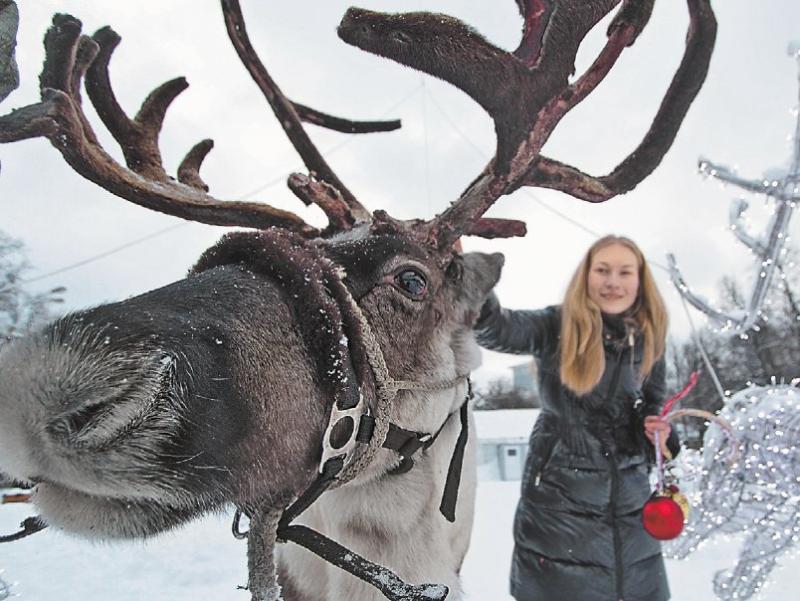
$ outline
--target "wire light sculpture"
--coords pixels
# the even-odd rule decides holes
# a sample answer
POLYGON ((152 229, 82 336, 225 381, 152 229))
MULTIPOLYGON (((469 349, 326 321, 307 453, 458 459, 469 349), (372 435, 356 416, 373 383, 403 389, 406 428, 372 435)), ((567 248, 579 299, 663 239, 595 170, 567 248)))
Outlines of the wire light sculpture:
MULTIPOLYGON (((742 218, 749 205, 744 199, 733 200, 729 212, 730 228, 739 240, 754 253, 761 267, 746 307, 743 311, 723 311, 712 306, 704 299, 691 291, 680 272, 673 254, 667 255, 671 279, 681 295, 693 306, 724 327, 742 333, 754 327, 759 319, 765 298, 776 269, 780 269, 780 259, 788 234, 789 224, 800 199, 800 111, 798 111, 793 144, 793 154, 788 172, 780 178, 767 177, 757 180, 749 180, 741 177, 728 167, 715 164, 704 158, 699 159, 699 169, 701 173, 752 193, 764 194, 774 202, 775 206, 766 232, 759 238, 748 232, 742 218)), ((791 43, 788 53, 798 61, 798 83, 800 89, 800 43, 791 43)))
POLYGON ((11 588, 0 576, 0 601, 3 601, 7 599, 11 596, 11 588))
MULTIPOLYGON (((703 450, 699 453, 686 452, 681 461, 686 466, 694 464, 699 475, 691 500, 693 511, 681 537, 665 545, 665 555, 682 560, 716 534, 741 535, 745 537, 735 566, 716 572, 713 579, 714 595, 722 601, 745 601, 762 591, 779 559, 800 542, 800 394, 798 379, 787 385, 754 386, 738 392, 727 399, 719 416, 730 423, 737 443, 738 458, 731 464, 727 435, 717 423, 712 423, 705 433, 703 450)), ((797 112, 792 155, 788 171, 780 176, 751 180, 743 178, 730 169, 701 158, 698 165, 701 173, 749 192, 766 195, 775 205, 767 229, 762 236, 753 235, 744 224, 743 216, 749 205, 744 199, 732 200, 729 211, 730 228, 738 240, 750 249, 760 263, 760 269, 745 308, 739 311, 724 311, 714 307, 689 289, 679 270, 674 255, 668 255, 671 278, 683 299, 724 328, 744 334, 748 329, 757 329, 765 299, 776 270, 781 270, 780 262, 787 241, 790 222, 800 198, 800 111, 797 112)), ((798 61, 798 84, 800 89, 800 42, 789 45, 789 54, 798 61)))

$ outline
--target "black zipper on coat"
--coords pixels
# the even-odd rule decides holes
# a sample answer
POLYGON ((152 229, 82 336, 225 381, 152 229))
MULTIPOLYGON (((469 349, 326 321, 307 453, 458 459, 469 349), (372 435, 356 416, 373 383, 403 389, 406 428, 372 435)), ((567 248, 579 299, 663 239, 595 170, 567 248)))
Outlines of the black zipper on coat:
POLYGON ((618 466, 615 457, 610 454, 609 459, 611 470, 611 496, 609 506, 609 510, 613 540, 615 568, 615 582, 618 601, 624 601, 623 592, 623 575, 624 567, 622 559, 622 543, 616 517, 616 502, 619 490, 619 485, 618 466))
MULTIPOLYGON (((623 592, 623 575, 624 567, 622 559, 622 544, 616 517, 617 498, 619 493, 619 482, 618 465, 616 459, 609 449, 604 449, 610 466, 611 484, 611 489, 609 503, 609 518, 612 531, 615 568, 615 583, 618 601, 624 601, 623 592)), ((618 351, 616 364, 608 394, 609 402, 617 392, 622 363, 623 348, 618 351)))

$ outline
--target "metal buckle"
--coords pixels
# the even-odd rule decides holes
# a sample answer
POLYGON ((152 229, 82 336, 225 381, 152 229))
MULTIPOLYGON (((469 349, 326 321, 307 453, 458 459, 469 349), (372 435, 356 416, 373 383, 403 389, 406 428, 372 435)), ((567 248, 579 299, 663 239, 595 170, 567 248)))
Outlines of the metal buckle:
POLYGON ((362 416, 366 413, 366 405, 364 396, 359 390, 359 401, 357 405, 350 409, 342 410, 334 403, 332 407, 328 426, 324 434, 322 444, 322 454, 318 473, 322 473, 324 466, 329 459, 344 455, 345 459, 344 466, 348 465, 352 459, 352 452, 355 448, 357 444, 357 436, 362 416), (331 443, 330 439, 336 426, 343 420, 349 418, 351 419, 353 423, 349 439, 345 444, 335 448, 331 443))

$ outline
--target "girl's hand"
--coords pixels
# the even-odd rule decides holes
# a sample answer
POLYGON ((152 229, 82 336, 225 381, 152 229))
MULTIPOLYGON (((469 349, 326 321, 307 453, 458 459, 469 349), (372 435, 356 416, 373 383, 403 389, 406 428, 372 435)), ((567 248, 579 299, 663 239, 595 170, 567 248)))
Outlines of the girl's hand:
POLYGON ((671 431, 671 427, 668 421, 656 415, 646 416, 644 422, 644 426, 645 434, 652 444, 655 445, 655 432, 659 432, 660 445, 662 454, 666 459, 671 459, 672 455, 666 446, 667 439, 671 431))

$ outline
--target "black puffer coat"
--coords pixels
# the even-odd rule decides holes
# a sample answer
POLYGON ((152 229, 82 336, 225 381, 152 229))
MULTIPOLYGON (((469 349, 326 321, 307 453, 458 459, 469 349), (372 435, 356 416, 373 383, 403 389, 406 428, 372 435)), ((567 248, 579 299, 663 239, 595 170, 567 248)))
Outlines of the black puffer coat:
MULTIPOLYGON (((532 433, 514 525, 515 546, 511 571, 511 594, 520 601, 666 601, 670 596, 659 542, 647 535, 641 524, 640 511, 650 493, 648 474, 653 450, 643 431, 644 416, 657 414, 665 393, 665 367, 663 359, 657 362, 643 385, 637 381, 642 352, 640 341, 627 335, 622 319, 604 318, 605 372, 595 390, 580 398, 562 385, 559 376, 560 308, 555 306, 536 311, 514 311, 502 309, 494 296, 487 303, 476 326, 476 338, 482 346, 497 351, 533 355, 537 361, 540 394, 543 408, 532 433)), ((674 455, 677 451, 677 439, 673 435, 668 443, 674 455)))

